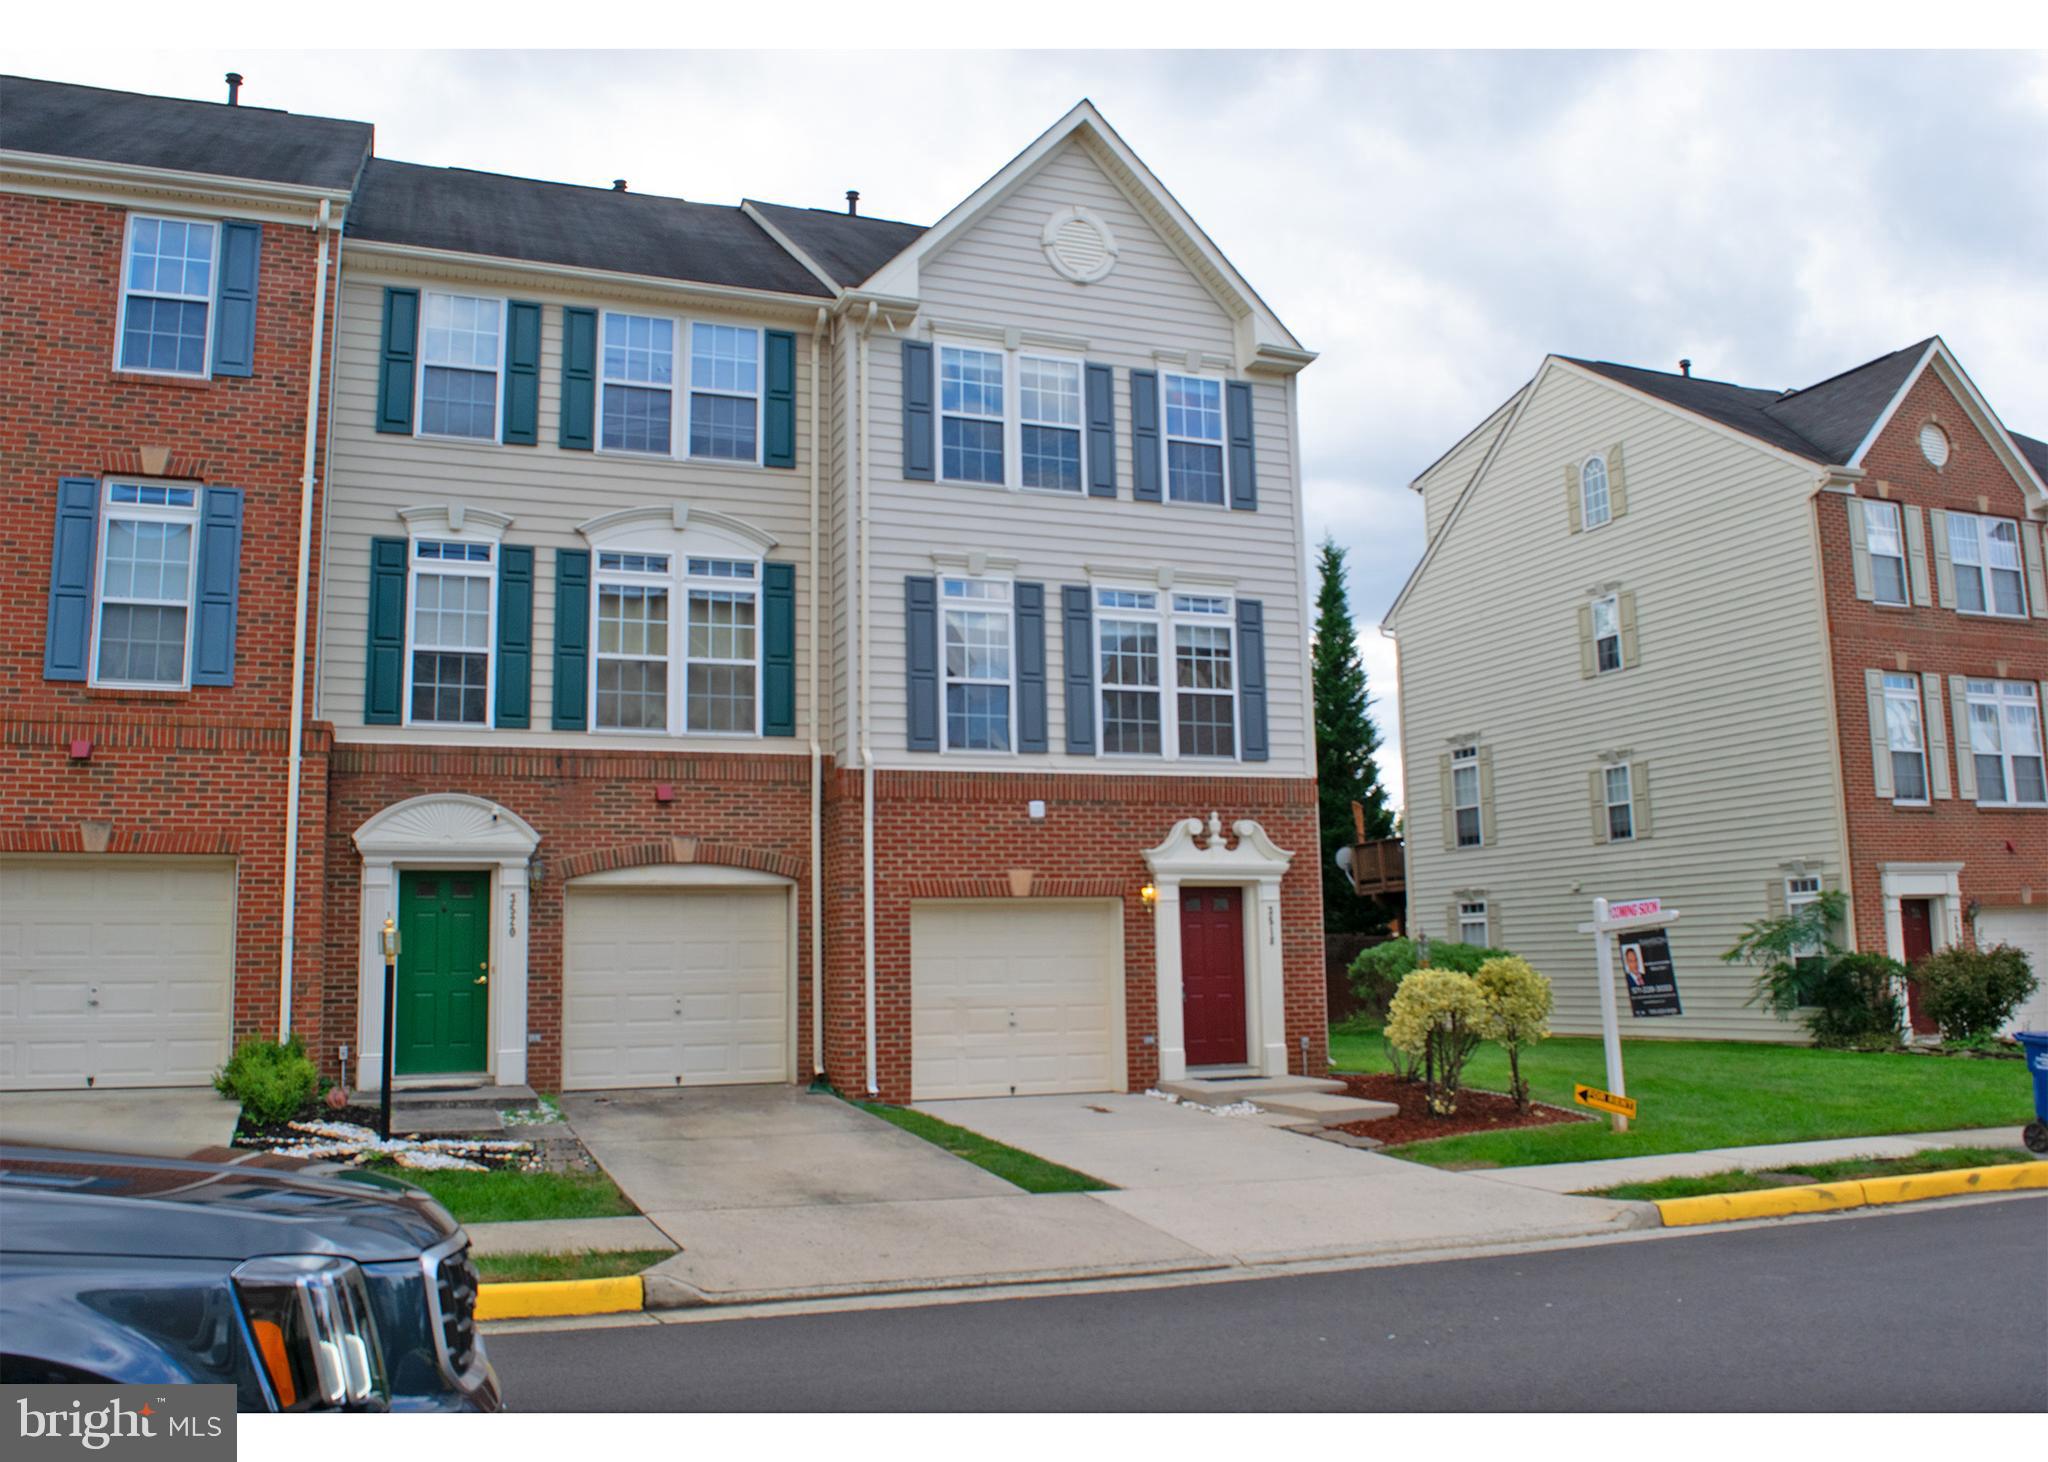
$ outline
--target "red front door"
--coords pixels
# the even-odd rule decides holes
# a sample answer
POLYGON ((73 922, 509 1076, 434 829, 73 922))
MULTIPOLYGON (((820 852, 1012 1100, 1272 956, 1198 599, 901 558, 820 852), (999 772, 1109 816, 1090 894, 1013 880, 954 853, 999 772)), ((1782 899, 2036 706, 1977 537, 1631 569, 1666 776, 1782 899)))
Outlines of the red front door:
MULTIPOLYGON (((1904 962, 1910 969, 1933 953, 1932 900, 1924 898, 1903 898, 1901 902, 1901 927, 1904 962)), ((1937 1024, 1924 1014, 1917 980, 1908 980, 1908 1013, 1912 1030, 1917 1034, 1935 1034, 1938 1029, 1937 1024)))
POLYGON ((1184 888, 1181 901, 1181 959, 1186 1057, 1190 1067, 1243 1064, 1247 1056, 1247 1022, 1241 890, 1228 888, 1184 888))

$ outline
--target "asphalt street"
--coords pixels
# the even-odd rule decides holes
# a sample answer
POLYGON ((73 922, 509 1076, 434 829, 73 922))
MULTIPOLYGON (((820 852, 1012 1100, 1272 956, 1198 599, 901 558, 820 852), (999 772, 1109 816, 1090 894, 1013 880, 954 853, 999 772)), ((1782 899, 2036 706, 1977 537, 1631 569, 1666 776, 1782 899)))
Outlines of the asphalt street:
POLYGON ((1147 1290, 699 1323, 503 1334, 488 1340, 511 1407, 528 1411, 1298 1410, 2048 1410, 2048 1196, 1867 1214, 1512 1256, 1147 1290))

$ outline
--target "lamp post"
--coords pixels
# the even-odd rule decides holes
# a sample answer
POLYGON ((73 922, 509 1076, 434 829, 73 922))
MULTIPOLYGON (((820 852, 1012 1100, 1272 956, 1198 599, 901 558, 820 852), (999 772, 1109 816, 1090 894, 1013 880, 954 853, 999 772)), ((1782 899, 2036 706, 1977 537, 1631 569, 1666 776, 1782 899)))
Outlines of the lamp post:
POLYGON ((382 928, 381 946, 384 960, 383 1023, 380 1092, 380 1137, 388 1142, 391 1135, 391 1098, 394 1069, 395 1021, 395 969, 400 946, 399 934, 393 915, 387 915, 382 928))

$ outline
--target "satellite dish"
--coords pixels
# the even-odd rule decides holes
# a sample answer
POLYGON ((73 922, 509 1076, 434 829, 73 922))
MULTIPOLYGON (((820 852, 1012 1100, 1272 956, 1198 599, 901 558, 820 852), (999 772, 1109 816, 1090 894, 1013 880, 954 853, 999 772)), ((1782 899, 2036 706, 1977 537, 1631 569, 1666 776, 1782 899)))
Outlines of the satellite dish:
POLYGON ((1354 856, 1354 848, 1350 845, 1344 845, 1337 850, 1334 860, 1337 867, 1342 871, 1349 874, 1352 867, 1354 856))

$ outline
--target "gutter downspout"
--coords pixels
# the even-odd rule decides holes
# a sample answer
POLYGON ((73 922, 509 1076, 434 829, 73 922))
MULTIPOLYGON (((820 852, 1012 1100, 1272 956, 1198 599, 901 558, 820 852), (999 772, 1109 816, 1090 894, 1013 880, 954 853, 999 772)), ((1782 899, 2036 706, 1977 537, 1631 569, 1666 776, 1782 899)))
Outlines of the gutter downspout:
POLYGON ((309 354, 309 372, 295 600, 292 697, 289 727, 288 788, 281 926, 279 1040, 287 1039, 291 1033, 295 943, 295 920, 302 774, 310 563, 326 302, 331 206, 328 200, 321 200, 315 225, 319 238, 313 337, 309 354))
POLYGON ((869 336, 879 307, 871 300, 860 328, 858 344, 859 466, 857 602, 860 606, 859 679, 859 744, 863 781, 863 932, 866 1088, 869 1095, 878 1095, 875 945, 875 769, 870 736, 871 700, 870 493, 870 445, 869 336))
POLYGON ((809 430, 809 580, 807 695, 809 742, 810 824, 810 966, 812 1006, 811 1059, 813 1079, 824 1071, 823 1049, 822 818, 822 753, 819 708, 821 550, 820 545, 820 354, 828 313, 821 307, 817 312, 810 344, 809 430))
MULTIPOLYGON (((344 305, 340 283, 345 267, 346 239, 346 216, 335 230, 335 259, 334 270, 337 329, 329 344, 327 418, 321 454, 323 462, 331 464, 335 429, 334 384, 338 377, 340 334, 339 314, 344 305)), ((323 627, 327 624, 328 582, 326 570, 331 539, 332 498, 323 492, 321 499, 320 537, 321 551, 321 575, 314 624, 323 627)), ((313 720, 321 720, 324 708, 324 635, 314 643, 311 703, 313 720)))

